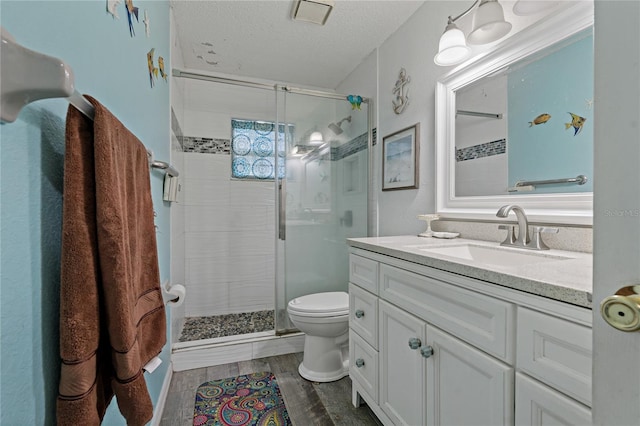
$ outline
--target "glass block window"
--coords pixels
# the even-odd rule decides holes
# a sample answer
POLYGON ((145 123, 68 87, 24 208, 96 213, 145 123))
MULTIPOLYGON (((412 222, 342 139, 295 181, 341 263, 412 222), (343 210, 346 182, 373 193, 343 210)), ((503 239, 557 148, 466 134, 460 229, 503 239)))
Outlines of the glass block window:
MULTIPOLYGON (((275 163, 276 141, 275 123, 271 122, 237 119, 232 119, 232 140, 231 145, 232 177, 242 179, 255 179, 264 180, 275 179, 275 163)), ((280 124, 277 134, 278 146, 277 150, 278 158, 278 178, 285 178, 285 129, 289 132, 288 139, 292 141, 293 131, 293 125, 280 124)))

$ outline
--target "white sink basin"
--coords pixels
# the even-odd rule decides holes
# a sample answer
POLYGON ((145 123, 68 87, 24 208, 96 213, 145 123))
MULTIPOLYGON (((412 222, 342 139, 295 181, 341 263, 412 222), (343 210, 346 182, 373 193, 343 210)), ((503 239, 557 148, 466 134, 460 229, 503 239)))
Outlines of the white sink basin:
POLYGON ((563 256, 551 255, 545 252, 527 251, 502 247, 492 247, 465 243, 457 245, 433 247, 423 246, 416 246, 412 247, 427 254, 434 254, 456 258, 467 261, 471 261, 484 264, 491 265, 508 267, 562 260, 568 260, 573 258, 563 256))

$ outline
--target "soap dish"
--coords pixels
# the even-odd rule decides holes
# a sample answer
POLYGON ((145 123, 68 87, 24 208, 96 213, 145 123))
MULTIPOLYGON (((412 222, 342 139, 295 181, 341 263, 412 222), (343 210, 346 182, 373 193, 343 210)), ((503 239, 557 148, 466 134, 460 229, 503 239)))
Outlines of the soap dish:
POLYGON ((447 239, 452 239, 457 237, 461 234, 460 233, 454 232, 433 232, 432 237, 436 238, 447 239))

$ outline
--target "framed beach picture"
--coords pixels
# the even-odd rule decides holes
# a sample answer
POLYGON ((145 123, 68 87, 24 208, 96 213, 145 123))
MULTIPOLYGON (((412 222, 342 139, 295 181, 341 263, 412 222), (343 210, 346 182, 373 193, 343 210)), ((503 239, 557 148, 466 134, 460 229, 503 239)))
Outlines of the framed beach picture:
POLYGON ((419 123, 416 124, 387 136, 383 137, 383 150, 382 155, 383 159, 382 172, 383 180, 382 191, 418 188, 419 128, 419 123))

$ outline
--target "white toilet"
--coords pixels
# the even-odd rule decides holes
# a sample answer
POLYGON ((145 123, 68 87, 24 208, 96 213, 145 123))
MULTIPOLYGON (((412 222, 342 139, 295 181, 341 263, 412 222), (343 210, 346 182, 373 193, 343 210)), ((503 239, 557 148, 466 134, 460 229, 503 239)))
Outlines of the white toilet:
POLYGON ((301 331, 305 333, 304 358, 298 369, 301 376, 308 380, 318 382, 328 382, 338 380, 347 375, 349 366, 348 345, 349 297, 346 292, 326 292, 307 295, 293 299, 288 304, 287 310, 292 323, 301 331))

